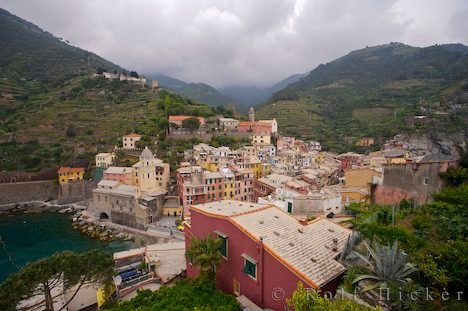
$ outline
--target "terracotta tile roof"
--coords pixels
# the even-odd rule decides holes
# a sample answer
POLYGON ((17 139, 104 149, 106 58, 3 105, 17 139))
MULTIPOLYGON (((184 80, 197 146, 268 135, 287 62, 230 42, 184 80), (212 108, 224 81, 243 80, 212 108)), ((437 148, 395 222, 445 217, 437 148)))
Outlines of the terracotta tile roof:
POLYGON ((258 239, 262 238, 265 246, 272 252, 282 259, 284 264, 310 279, 318 287, 322 286, 342 273, 347 269, 335 259, 340 254, 344 247, 350 231, 325 219, 319 220, 305 226, 301 224, 295 219, 276 207, 272 207, 254 212, 247 215, 232 216, 230 220, 236 223, 253 236, 258 239), (337 239, 336 250, 333 249, 334 239, 337 239))
POLYGON ((134 133, 129 134, 123 136, 125 137, 141 137, 142 135, 134 133))
POLYGON ((294 218, 272 205, 260 205, 255 203, 227 200, 191 206, 191 209, 198 210, 206 214, 225 218, 235 225, 252 238, 258 241, 262 240, 265 249, 275 257, 284 265, 316 287, 321 287, 338 276, 347 269, 336 260, 342 250, 351 231, 326 219, 317 220, 307 225, 302 225, 294 218))
POLYGON ((191 206, 191 210, 196 210, 213 217, 221 217, 228 220, 253 239, 257 241, 262 241, 266 250, 286 267, 315 287, 321 287, 344 272, 346 268, 336 260, 343 249, 351 231, 326 219, 317 220, 307 225, 300 224, 296 219, 272 205, 263 205, 239 201, 225 200, 218 202, 191 206))
POLYGON ((77 168, 67 167, 62 167, 58 170, 58 174, 72 173, 79 172, 85 172, 85 168, 81 167, 77 168))

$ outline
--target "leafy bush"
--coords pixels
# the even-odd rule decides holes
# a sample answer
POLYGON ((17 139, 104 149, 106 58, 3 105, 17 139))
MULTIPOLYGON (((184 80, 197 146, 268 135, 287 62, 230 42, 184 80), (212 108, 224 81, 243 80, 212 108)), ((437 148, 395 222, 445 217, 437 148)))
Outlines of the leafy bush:
POLYGON ((129 301, 120 303, 116 306, 109 306, 108 309, 114 311, 141 310, 139 311, 162 310, 235 310, 239 310, 239 305, 233 296, 227 295, 222 293, 215 288, 214 282, 203 281, 196 279, 191 281, 184 280, 178 281, 172 286, 162 286, 159 290, 151 292, 150 290, 139 291, 137 297, 129 301))

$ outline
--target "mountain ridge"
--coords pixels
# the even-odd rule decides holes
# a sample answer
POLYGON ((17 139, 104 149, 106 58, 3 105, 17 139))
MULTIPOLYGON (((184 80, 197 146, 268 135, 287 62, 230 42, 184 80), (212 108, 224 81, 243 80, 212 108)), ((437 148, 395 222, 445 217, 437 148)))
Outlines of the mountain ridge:
POLYGON ((233 98, 237 102, 243 106, 245 111, 249 107, 259 105, 268 100, 270 96, 276 92, 292 83, 296 82, 308 74, 304 73, 302 74, 294 74, 276 83, 269 87, 261 88, 257 87, 241 86, 229 86, 217 89, 222 93, 227 96, 233 98))
POLYGON ((214 107, 219 106, 224 106, 226 107, 236 103, 235 101, 229 97, 222 94, 215 88, 207 84, 203 83, 188 83, 183 81, 166 75, 160 74, 151 74, 147 76, 151 79, 158 81, 160 86, 179 93, 195 101, 202 102, 214 107))
POLYGON ((376 141, 380 141, 400 132, 417 131, 448 131, 461 132, 467 124, 465 95, 468 91, 468 56, 463 45, 438 45, 422 48, 414 47, 399 43, 392 43, 383 45, 356 50, 326 64, 321 64, 300 80, 273 94, 269 100, 257 109, 257 115, 266 118, 277 118, 280 128, 287 134, 321 140, 326 147, 335 150, 345 150, 353 147, 356 140, 365 137, 372 137, 376 141), (426 114, 430 121, 424 125, 414 125, 413 117, 422 113, 426 114), (438 115, 429 112, 432 102, 437 108, 438 115), (460 111, 454 112, 454 104, 461 105, 460 111))

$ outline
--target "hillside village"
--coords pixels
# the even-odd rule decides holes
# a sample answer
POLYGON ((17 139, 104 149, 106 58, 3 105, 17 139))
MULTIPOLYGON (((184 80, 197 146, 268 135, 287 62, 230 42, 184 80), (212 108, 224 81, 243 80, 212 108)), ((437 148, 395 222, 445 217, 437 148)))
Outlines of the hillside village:
MULTIPOLYGON (((347 270, 353 267, 337 258, 346 254, 355 235, 352 221, 356 216, 354 207, 371 204, 398 206, 405 202, 414 206, 425 206, 447 184, 441 175, 458 166, 460 157, 438 153, 399 134, 381 144, 381 149, 362 154, 351 151, 339 154, 323 150, 320 141, 300 139, 282 134, 275 119, 257 121, 254 108, 250 108, 246 120, 220 114, 208 118, 192 115, 167 115, 166 137, 187 146, 179 150, 176 165, 161 159, 160 141, 132 131, 121 137, 118 145, 98 153, 92 166, 62 166, 57 172, 60 202, 82 202, 78 212, 73 217, 73 227, 88 235, 106 241, 118 238, 135 238, 145 241, 140 248, 115 253, 113 257, 119 278, 115 283, 116 292, 110 297, 98 291, 96 300, 78 296, 76 300, 98 305, 109 300, 128 300, 142 287, 153 290, 182 278, 196 278, 199 273, 185 257, 195 238, 203 238, 212 232, 222 242, 221 253, 224 261, 217 273, 218 289, 236 295, 238 303, 247 308, 282 309, 286 304, 285 297, 291 297, 300 281, 306 286, 335 294, 347 270), (280 280, 283 292, 281 299, 261 298, 261 291, 272 291, 280 280), (273 275, 281 271, 281 279, 264 277, 259 289, 248 284, 260 276, 273 275), (268 256, 264 259, 249 246, 252 241, 257 244, 268 256), (272 263, 262 265, 262 259, 272 263), (218 145, 210 145, 214 138, 218 145)), ((371 147, 377 143, 371 138, 363 138, 354 143, 360 147, 371 147)), ((25 307, 37 304, 40 298, 34 297, 21 303, 25 307)), ((365 308, 376 301, 368 297, 361 304, 365 308)), ((105 78, 125 82, 119 74, 105 78)), ((154 92, 160 92, 157 81, 153 81, 154 92)), ((134 78, 134 83, 142 83, 140 78, 134 78)), ((63 294, 63 302, 71 295, 63 294)))
MULTIPOLYGON (((235 105, 227 95, 204 83, 188 83, 163 75, 128 71, 92 53, 79 48, 0 8, 0 38, 7 43, 0 48, 0 231, 2 272, 0 276, 0 310, 54 311, 125 310, 299 310, 386 310, 466 310, 468 268, 468 134, 466 126, 468 101, 468 48, 462 44, 440 44, 419 48, 396 42, 357 50, 304 74, 291 76, 280 82, 281 89, 270 88, 270 97, 257 106, 235 105)), ((263 89, 251 87, 250 94, 235 94, 240 98, 253 96, 263 89)), ((248 91, 249 87, 226 86, 234 92, 248 91)), ((151 61, 164 62, 161 54, 151 61)))
MULTIPOLYGON (((141 149, 136 146, 142 135, 131 133, 122 137, 122 147, 96 155, 94 170, 99 172, 88 206, 76 222, 93 222, 104 226, 113 224, 130 228, 141 234, 149 234, 171 239, 169 244, 155 244, 139 249, 113 254, 123 282, 118 288, 118 297, 123 298, 142 286, 152 288, 154 283, 167 282, 180 275, 197 276, 197 271, 185 260, 184 253, 190 246, 194 237, 203 237, 212 232, 224 241, 223 258, 243 258, 247 275, 256 280, 258 275, 270 276, 282 269, 291 269, 304 276, 300 278, 306 285, 326 291, 335 292, 346 267, 330 258, 338 256, 344 251, 351 232, 348 220, 354 217, 353 212, 347 208, 355 203, 397 205, 403 200, 421 207, 431 201, 434 194, 442 189, 444 182, 439 174, 457 166, 459 158, 440 154, 421 154, 398 137, 385 143, 382 150, 365 154, 350 152, 339 154, 321 151, 320 142, 302 140, 281 135, 274 120, 255 120, 253 107, 249 113, 249 122, 218 116, 217 125, 228 135, 234 133, 245 135, 250 141, 236 150, 226 146, 214 147, 202 142, 185 151, 177 169, 171 172, 169 164, 157 158, 147 146, 141 149), (131 272, 152 252, 161 248, 175 249, 170 260, 179 262, 169 278, 159 265, 151 272, 131 272), (250 239, 264 244, 276 265, 259 265, 258 255, 247 246, 250 239), (137 155, 137 161, 131 166, 114 166, 118 161, 116 153, 137 155), (317 254, 311 269, 309 253, 317 254), (243 233, 235 233, 235 227, 241 228, 243 233), (327 248, 327 253, 319 253, 320 248, 327 248), (283 234, 288 240, 282 241, 283 234)), ((273 309, 282 308, 284 301, 258 298, 258 289, 249 286, 244 274, 235 272, 236 261, 228 260, 217 273, 221 290, 237 293, 246 306, 256 305, 273 309), (236 279, 233 286, 228 280, 236 279)), ((206 124, 203 118, 191 116, 172 116, 168 117, 168 133, 174 134, 200 131, 206 124), (194 118, 199 121, 199 129, 184 128, 184 120, 194 118)), ((60 184, 81 182, 84 168, 63 168, 59 170, 60 184)), ((287 298, 296 289, 297 276, 285 271, 281 282, 287 298)), ((261 285, 267 290, 274 287, 278 280, 265 278, 261 285)), ((151 260, 145 259, 145 264, 151 265, 151 260)))

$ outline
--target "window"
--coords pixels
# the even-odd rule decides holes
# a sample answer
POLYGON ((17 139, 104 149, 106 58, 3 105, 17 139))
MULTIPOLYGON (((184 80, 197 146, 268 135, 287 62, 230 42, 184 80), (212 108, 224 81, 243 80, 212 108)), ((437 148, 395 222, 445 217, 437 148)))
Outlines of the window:
POLYGON ((227 259, 228 257, 228 236, 223 233, 219 231, 215 231, 218 237, 219 240, 220 238, 222 242, 221 246, 221 250, 220 250, 223 257, 227 259))
POLYGON ((423 184, 426 185, 428 185, 429 179, 430 178, 425 177, 427 178, 424 178, 423 184))
POLYGON ((293 207, 292 202, 288 202, 287 208, 287 212, 290 213, 292 213, 293 209, 293 207))
POLYGON ((257 263, 254 259, 249 256, 245 254, 243 254, 242 257, 244 257, 244 265, 243 272, 251 277, 256 280, 257 268, 257 263))

